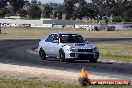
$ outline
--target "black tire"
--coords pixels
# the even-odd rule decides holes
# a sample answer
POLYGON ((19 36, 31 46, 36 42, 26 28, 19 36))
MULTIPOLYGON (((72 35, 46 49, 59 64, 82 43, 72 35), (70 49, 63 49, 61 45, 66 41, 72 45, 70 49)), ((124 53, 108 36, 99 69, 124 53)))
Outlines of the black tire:
POLYGON ((97 63, 97 59, 90 59, 89 61, 92 63, 97 63))
POLYGON ((61 49, 59 52, 59 60, 60 62, 64 62, 65 60, 65 55, 64 50, 61 49))
POLYGON ((43 60, 47 60, 46 55, 44 50, 40 49, 39 54, 39 55, 42 61, 43 60))

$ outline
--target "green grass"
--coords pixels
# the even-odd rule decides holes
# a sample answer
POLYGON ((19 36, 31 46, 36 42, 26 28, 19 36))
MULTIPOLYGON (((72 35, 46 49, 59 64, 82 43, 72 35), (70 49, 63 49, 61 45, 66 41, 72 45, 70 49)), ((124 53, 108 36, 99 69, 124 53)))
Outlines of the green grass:
POLYGON ((46 82, 33 79, 24 80, 10 79, 4 78, 0 78, 0 88, 130 88, 132 87, 127 85, 125 86, 95 86, 81 87, 80 85, 70 84, 55 82, 46 82))
POLYGON ((106 59, 110 59, 115 60, 119 61, 117 60, 124 62, 128 62, 132 63, 132 43, 95 43, 95 45, 99 48, 101 56, 101 58, 106 59))

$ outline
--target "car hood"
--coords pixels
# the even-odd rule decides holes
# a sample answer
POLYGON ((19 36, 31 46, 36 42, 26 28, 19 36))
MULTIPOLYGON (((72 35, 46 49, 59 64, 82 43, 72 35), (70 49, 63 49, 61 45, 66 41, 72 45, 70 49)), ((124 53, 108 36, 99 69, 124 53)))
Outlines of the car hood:
POLYGON ((96 47, 96 46, 92 44, 80 43, 65 43, 66 47, 67 46, 78 48, 83 48, 92 49, 96 47))

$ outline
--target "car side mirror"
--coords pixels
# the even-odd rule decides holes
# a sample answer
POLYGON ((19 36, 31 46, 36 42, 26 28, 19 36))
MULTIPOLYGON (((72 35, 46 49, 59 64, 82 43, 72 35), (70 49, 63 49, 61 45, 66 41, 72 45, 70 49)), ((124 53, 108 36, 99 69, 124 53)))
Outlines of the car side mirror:
POLYGON ((59 43, 59 41, 58 40, 54 40, 53 43, 59 43))
POLYGON ((88 45, 90 42, 85 39, 85 41, 88 45))
POLYGON ((85 42, 88 44, 91 42, 87 41, 85 42))

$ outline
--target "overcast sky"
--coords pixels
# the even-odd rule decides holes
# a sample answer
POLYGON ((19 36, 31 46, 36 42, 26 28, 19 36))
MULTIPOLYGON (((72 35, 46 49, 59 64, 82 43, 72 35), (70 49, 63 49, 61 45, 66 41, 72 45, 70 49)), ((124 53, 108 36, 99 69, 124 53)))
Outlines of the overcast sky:
MULTIPOLYGON (((42 4, 45 3, 53 2, 58 3, 63 3, 65 1, 63 0, 36 0, 42 2, 42 4)), ((91 0, 87 0, 85 1, 89 1, 91 0)), ((30 1, 32 0, 28 0, 30 1)))

